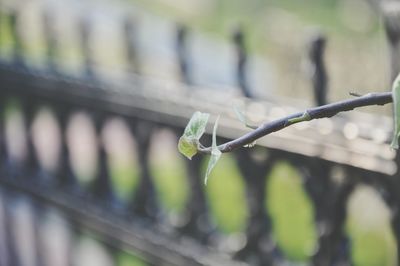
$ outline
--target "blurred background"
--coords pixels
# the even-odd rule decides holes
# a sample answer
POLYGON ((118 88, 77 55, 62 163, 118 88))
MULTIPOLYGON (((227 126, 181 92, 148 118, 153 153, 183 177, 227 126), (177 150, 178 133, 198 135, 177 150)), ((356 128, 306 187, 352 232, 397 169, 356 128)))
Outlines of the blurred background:
POLYGON ((346 97, 349 90, 357 90, 362 92, 375 91, 387 87, 389 79, 388 74, 387 53, 383 23, 379 16, 378 5, 385 1, 344 0, 340 1, 261 1, 167 1, 136 1, 137 5, 174 20, 182 21, 198 31, 219 42, 229 41, 236 27, 242 26, 246 34, 249 51, 267 64, 267 73, 273 73, 271 80, 271 85, 265 87, 273 89, 273 94, 279 94, 307 99, 311 98, 309 94, 305 51, 310 38, 319 32, 325 33, 328 38, 326 53, 326 62, 329 73, 332 100, 346 97), (355 75, 350 69, 356 69, 359 74, 355 75))
MULTIPOLYGON (((191 72, 193 83, 200 85, 209 84, 232 86, 236 83, 231 70, 234 59, 231 42, 234 32, 239 28, 245 32, 246 47, 252 58, 249 63, 249 81, 260 96, 273 95, 283 95, 306 100, 312 98, 312 92, 309 88, 309 69, 307 65, 307 45, 314 35, 321 33, 327 35, 326 63, 330 79, 329 85, 331 101, 347 97, 349 90, 361 93, 385 90, 390 83, 387 46, 383 24, 378 6, 381 1, 350 0, 336 1, 308 1, 304 2, 286 1, 208 1, 119 1, 115 2, 103 1, 10 1, 3 0, 4 9, 24 5, 25 38, 29 39, 28 53, 33 61, 41 60, 40 54, 44 53, 42 17, 44 5, 52 14, 62 10, 62 14, 57 15, 56 30, 64 64, 70 67, 77 65, 80 60, 77 49, 79 34, 72 29, 80 22, 76 19, 84 14, 93 25, 92 48, 96 64, 113 69, 122 68, 126 58, 123 53, 123 34, 120 24, 127 12, 135 18, 138 51, 142 64, 141 69, 143 74, 156 75, 169 79, 177 79, 178 71, 173 63, 175 58, 174 35, 169 33, 180 23, 190 27, 188 53, 193 64, 191 72), (206 60, 217 56, 221 59, 211 64, 206 60), (357 75, 348 69, 357 69, 357 75), (154 61, 158 62, 158 67, 154 68, 154 61)), ((10 41, 4 28, 3 49, 5 53, 10 46, 10 41)))
MULTIPOLYGON (((29 175, 37 178, 27 183, 40 188, 35 197, 2 183, 0 191, 0 265, 86 265, 131 265, 179 265, 153 258, 158 251, 118 244, 117 240, 110 241, 98 218, 90 226, 90 215, 101 217, 113 225, 113 216, 123 220, 116 236, 122 238, 124 230, 152 230, 153 226, 177 245, 179 255, 185 234, 194 242, 227 260, 255 265, 398 265, 398 247, 395 233, 398 201, 385 195, 393 193, 374 179, 382 175, 389 180, 396 176, 395 154, 387 145, 390 135, 390 106, 364 108, 373 115, 344 116, 298 128, 278 136, 275 143, 263 142, 248 157, 257 162, 268 162, 269 169, 262 175, 244 171, 241 156, 225 154, 215 169, 207 187, 202 184, 207 160, 187 162, 177 151, 177 139, 191 115, 186 105, 208 108, 214 115, 232 108, 232 103, 244 105, 251 119, 257 122, 279 117, 303 108, 351 97, 349 93, 363 94, 390 90, 393 57, 385 30, 384 10, 390 1, 368 0, 30 0, 0 0, 0 54, 4 80, 14 80, 3 84, 1 137, 3 153, 2 175, 11 177, 29 175), (111 106, 105 118, 95 105, 68 107, 67 118, 58 115, 66 105, 13 92, 12 83, 27 74, 39 78, 33 87, 47 79, 68 83, 77 88, 95 87, 108 93, 103 106, 111 106), (58 204, 51 184, 59 174, 65 175, 66 168, 59 167, 67 159, 76 184, 58 204), (324 232, 330 232, 334 240, 333 225, 323 219, 339 217, 340 242, 327 248, 334 259, 321 260, 315 255, 323 243, 324 232), (126 118, 127 111, 121 105, 143 108, 138 99, 143 95, 148 99, 157 98, 158 102, 146 108, 170 115, 165 121, 148 111, 131 120, 126 118), (338 212, 319 218, 318 200, 324 197, 322 209, 335 203, 344 183, 348 191, 338 212), (319 198, 314 198, 308 186, 313 167, 304 157, 310 161, 320 157, 318 178, 329 180, 326 188, 314 181, 319 198), (324 73, 322 89, 327 96, 320 102, 315 100, 315 78, 320 62, 324 73), (310 52, 316 40, 323 41, 320 61, 313 60, 310 52), (253 248, 252 218, 264 229, 253 229, 263 236, 253 248), (291 156, 285 138, 290 144, 305 141, 291 156), (322 151, 307 153, 309 146, 333 150, 327 155, 322 151), (69 216, 68 206, 87 213, 69 216), (35 172, 25 164, 36 160, 35 172), (254 184, 263 188, 252 196, 254 184), (81 201, 63 205, 70 197, 81 201), (256 102, 249 106, 242 94, 256 102), (130 229, 127 225, 131 221, 139 226, 130 229), (336 146, 341 148, 339 155, 332 153, 336 146), (107 171, 107 184, 101 177, 107 171), (19 76, 7 68, 24 73, 19 76), (195 225, 189 224, 195 216, 195 225), (50 198, 55 202, 45 203, 50 198)), ((235 116, 231 112, 222 124, 221 142, 245 131, 230 120, 235 116)), ((193 265, 226 265, 215 262, 199 262, 193 265)), ((209 255, 193 248, 192 253, 205 258, 209 255)), ((67 91, 69 86, 59 85, 60 91, 67 91)), ((398 12, 396 5, 388 11, 398 12)))

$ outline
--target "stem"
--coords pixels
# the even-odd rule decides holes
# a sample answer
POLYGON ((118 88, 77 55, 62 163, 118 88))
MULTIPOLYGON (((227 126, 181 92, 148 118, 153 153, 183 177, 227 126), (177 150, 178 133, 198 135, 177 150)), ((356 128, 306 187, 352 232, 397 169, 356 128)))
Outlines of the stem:
MULTIPOLYGON (((391 92, 386 92, 382 93, 370 93, 354 99, 349 99, 308 109, 302 112, 296 113, 280 119, 262 124, 258 128, 238 138, 225 143, 218 146, 218 149, 223 153, 230 152, 237 149, 271 133, 275 132, 294 124, 300 122, 329 117, 333 116, 340 112, 349 111, 359 107, 375 105, 384 105, 393 101, 391 92), (297 119, 304 117, 304 114, 308 114, 308 119, 297 119)), ((202 148, 198 150, 201 153, 211 154, 211 147, 206 148, 202 148)))

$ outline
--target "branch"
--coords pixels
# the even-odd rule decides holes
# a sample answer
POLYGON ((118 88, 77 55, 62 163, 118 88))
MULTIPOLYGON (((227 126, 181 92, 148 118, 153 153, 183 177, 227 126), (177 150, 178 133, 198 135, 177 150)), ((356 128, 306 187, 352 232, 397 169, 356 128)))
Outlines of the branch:
MULTIPOLYGON (((223 153, 230 152, 253 142, 262 137, 285 128, 296 123, 317 119, 331 117, 340 112, 349 111, 359 107, 375 105, 384 105, 393 101, 391 92, 387 92, 383 93, 370 93, 354 99, 349 99, 321 106, 308 109, 303 112, 296 113, 280 119, 262 124, 254 130, 238 138, 225 143, 218 146, 218 149, 223 153)), ((199 147, 198 151, 202 153, 210 154, 212 149, 211 147, 199 147)))

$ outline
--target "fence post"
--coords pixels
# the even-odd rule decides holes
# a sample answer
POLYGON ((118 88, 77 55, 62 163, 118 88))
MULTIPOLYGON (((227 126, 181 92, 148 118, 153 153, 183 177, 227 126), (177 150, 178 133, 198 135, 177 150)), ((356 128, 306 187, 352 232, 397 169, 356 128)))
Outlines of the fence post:
POLYGON ((134 195, 129 207, 134 212, 132 213, 142 215, 152 220, 156 220, 159 213, 158 199, 154 185, 151 176, 149 161, 149 155, 152 135, 154 128, 152 124, 145 122, 129 121, 130 129, 136 141, 137 145, 136 147, 138 156, 138 164, 140 168, 140 179, 136 189, 136 193, 134 195))
POLYGON ((54 10, 49 7, 48 7, 43 11, 42 18, 43 16, 42 24, 43 22, 44 35, 46 44, 46 48, 47 64, 49 71, 53 72, 57 72, 56 57, 57 57, 58 49, 58 43, 56 33, 55 19, 55 15, 53 12, 54 10))
POLYGON ((190 160, 185 160, 188 181, 189 185, 190 197, 187 204, 186 209, 188 216, 187 222, 181 229, 182 232, 187 234, 193 236, 201 242, 206 243, 211 233, 212 233, 213 227, 210 221, 209 208, 208 208, 206 196, 203 189, 203 185, 202 166, 204 165, 204 161, 205 157, 202 155, 198 155, 190 160))
POLYGON ((124 19, 124 31, 125 41, 126 47, 127 59, 129 66, 129 71, 132 71, 136 73, 136 74, 140 74, 141 70, 140 61, 138 50, 137 29, 137 21, 129 15, 127 15, 124 19))
POLYGON ((22 98, 22 109, 24 117, 25 124, 25 128, 27 140, 27 154, 25 159, 25 163, 26 169, 31 176, 37 174, 40 166, 39 161, 35 147, 34 142, 32 128, 33 123, 37 109, 36 104, 32 100, 29 96, 22 98))
POLYGON ((9 16, 10 26, 11 33, 13 41, 13 56, 14 64, 19 65, 19 66, 24 64, 23 59, 23 52, 22 31, 19 24, 19 15, 20 9, 19 11, 17 7, 16 8, 12 10, 9 16))
POLYGON ((347 212, 346 208, 348 200, 356 185, 360 177, 354 167, 347 167, 346 175, 342 183, 336 184, 330 188, 330 192, 323 197, 330 199, 325 205, 328 211, 325 214, 325 229, 323 232, 319 232, 318 247, 312 259, 312 265, 316 266, 323 265, 330 265, 335 262, 336 262, 340 265, 345 262, 349 261, 348 247, 346 242, 345 227, 347 212))
POLYGON ((183 82, 188 85, 191 85, 192 83, 189 73, 188 51, 187 50, 187 40, 188 30, 186 26, 179 23, 176 27, 176 48, 177 56, 179 67, 180 74, 182 81, 183 82))
POLYGON ((235 257, 248 262, 252 265, 274 265, 276 246, 271 236, 272 232, 272 224, 264 204, 267 194, 266 188, 268 180, 268 175, 272 168, 274 160, 268 154, 265 148, 254 147, 253 150, 245 149, 235 153, 238 166, 244 180, 246 187, 246 194, 247 206, 249 211, 246 230, 246 236, 247 240, 246 244, 235 256, 235 257), (265 153, 259 158, 255 158, 252 153, 256 153, 259 151, 265 153))
POLYGON ((70 151, 67 138, 67 129, 69 120, 70 110, 66 104, 58 103, 54 108, 60 130, 60 152, 58 165, 57 170, 57 177, 59 178, 58 182, 60 186, 65 186, 67 190, 78 191, 79 186, 78 181, 75 176, 71 164, 70 151))
POLYGON ((396 77, 400 71, 400 3, 396 1, 382 1, 381 9, 383 17, 384 25, 389 48, 390 71, 391 73, 390 80, 393 81, 396 77))
POLYGON ((315 104, 319 106, 327 104, 327 89, 328 81, 324 59, 324 54, 326 43, 326 38, 322 34, 318 34, 312 38, 310 42, 309 50, 308 54, 311 67, 311 79, 314 92, 314 98, 315 104))
POLYGON ((247 50, 245 42, 245 36, 243 31, 240 27, 234 31, 234 32, 232 37, 236 53, 236 58, 237 62, 236 69, 236 75, 237 83, 243 95, 248 98, 255 98, 255 96, 251 90, 248 83, 247 73, 248 59, 247 50))
POLYGON ((6 137, 6 107, 5 109, 6 104, 6 100, 5 100, 7 96, 2 92, 0 92, 0 166, 5 167, 7 166, 9 157, 8 156, 7 144, 5 143, 7 142, 6 137))
POLYGON ((84 73, 87 78, 94 78, 95 74, 93 69, 94 63, 93 52, 91 40, 92 34, 92 24, 90 20, 90 16, 86 15, 80 18, 79 28, 80 38, 81 42, 82 56, 84 60, 84 73))
POLYGON ((97 173, 95 179, 92 184, 92 191, 96 198, 97 198, 104 202, 111 207, 115 207, 116 202, 116 198, 113 191, 110 174, 108 156, 104 143, 102 139, 102 130, 104 122, 106 118, 103 114, 97 112, 92 114, 94 122, 97 139, 97 152, 98 156, 97 167, 97 173))
POLYGON ((18 248, 16 244, 16 240, 14 236, 15 228, 15 224, 12 217, 12 211, 14 206, 15 196, 11 192, 2 190, 3 194, 2 197, 7 204, 4 205, 4 224, 5 228, 6 248, 8 254, 8 258, 9 265, 22 266, 21 259, 18 255, 18 248))
POLYGON ((332 165, 328 162, 315 158, 303 158, 294 162, 299 169, 303 169, 302 174, 304 186, 312 201, 315 212, 315 221, 318 240, 315 252, 312 257, 311 265, 319 266, 320 265, 330 265, 338 261, 347 263, 350 261, 348 252, 349 250, 344 232, 344 226, 346 218, 346 207, 349 197, 353 191, 358 179, 357 171, 350 167, 344 168, 348 171, 341 182, 334 182, 332 165))

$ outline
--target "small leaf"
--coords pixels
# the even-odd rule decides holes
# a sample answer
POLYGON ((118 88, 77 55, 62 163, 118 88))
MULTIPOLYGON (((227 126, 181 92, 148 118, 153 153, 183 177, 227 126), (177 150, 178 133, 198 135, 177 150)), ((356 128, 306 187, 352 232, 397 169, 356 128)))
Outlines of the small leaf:
POLYGON ((234 105, 234 109, 236 116, 240 122, 241 121, 246 127, 253 129, 256 129, 257 127, 258 126, 251 125, 248 123, 246 117, 244 113, 239 107, 235 106, 234 105))
POLYGON ((392 94, 394 106, 394 132, 393 139, 391 143, 391 147, 394 149, 398 149, 399 147, 400 127, 400 74, 399 74, 393 83, 392 88, 392 94))
POLYGON ((221 151, 218 148, 216 142, 216 133, 218 125, 219 117, 220 116, 218 116, 215 122, 213 130, 212 141, 212 147, 211 156, 208 165, 205 177, 205 185, 207 185, 208 178, 212 170, 215 166, 219 159, 221 155, 221 151))
POLYGON ((234 109, 236 116, 240 122, 241 121, 244 125, 247 125, 246 117, 245 116, 243 112, 241 112, 243 111, 238 108, 240 107, 234 106, 234 109))
POLYGON ((185 156, 190 159, 198 152, 197 148, 199 144, 199 140, 204 133, 208 121, 209 115, 208 113, 202 113, 197 111, 193 115, 185 128, 184 133, 180 138, 178 144, 178 150, 185 156))
POLYGON ((184 135, 180 137, 178 144, 178 149, 180 153, 184 155, 189 159, 191 160, 192 157, 196 154, 197 154, 197 141, 194 139, 192 139, 184 135))
POLYGON ((191 138, 199 140, 204 133, 209 118, 209 114, 207 113, 202 113, 198 111, 196 111, 191 118, 188 124, 185 129, 184 134, 185 135, 191 138))

